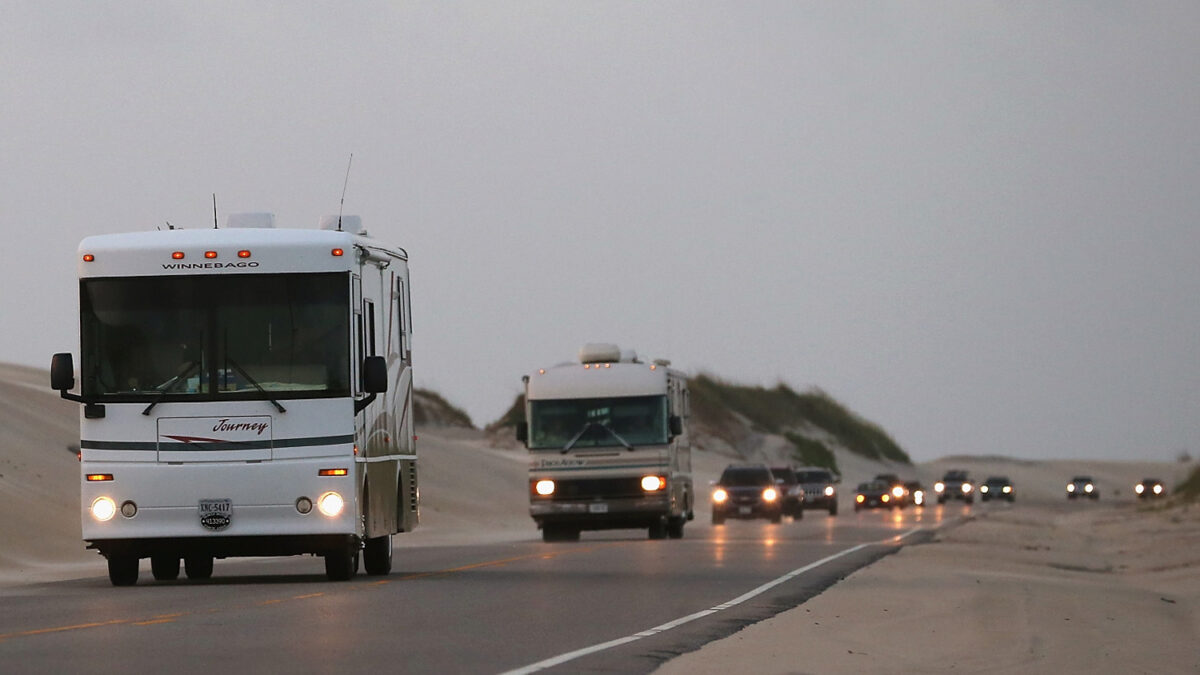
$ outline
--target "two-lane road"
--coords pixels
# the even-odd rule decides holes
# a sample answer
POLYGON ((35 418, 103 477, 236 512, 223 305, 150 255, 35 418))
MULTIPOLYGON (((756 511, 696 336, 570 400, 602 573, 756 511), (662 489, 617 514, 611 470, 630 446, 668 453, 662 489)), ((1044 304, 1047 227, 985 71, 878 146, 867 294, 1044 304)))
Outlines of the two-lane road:
POLYGON ((921 510, 846 512, 834 519, 813 511, 797 522, 731 521, 717 528, 699 520, 689 525, 683 540, 648 541, 641 531, 585 533, 581 542, 549 544, 534 540, 472 546, 410 547, 398 538, 394 572, 386 577, 359 576, 349 583, 327 583, 319 558, 219 560, 210 582, 153 582, 147 569, 135 588, 112 588, 105 576, 0 590, 0 662, 21 672, 171 672, 175 673, 376 671, 489 673, 547 668, 568 672, 648 672, 667 659, 798 604, 859 567, 941 526, 959 520, 970 508, 948 505, 921 510))

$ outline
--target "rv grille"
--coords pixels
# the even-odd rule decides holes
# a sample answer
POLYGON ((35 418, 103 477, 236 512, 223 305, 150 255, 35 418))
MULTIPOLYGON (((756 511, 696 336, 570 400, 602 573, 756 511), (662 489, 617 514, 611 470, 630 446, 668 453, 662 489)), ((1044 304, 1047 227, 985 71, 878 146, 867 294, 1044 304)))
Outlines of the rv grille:
POLYGON ((596 498, 607 498, 640 497, 645 494, 640 485, 641 477, 623 477, 621 478, 587 479, 578 479, 558 481, 552 499, 561 500, 572 500, 596 498))

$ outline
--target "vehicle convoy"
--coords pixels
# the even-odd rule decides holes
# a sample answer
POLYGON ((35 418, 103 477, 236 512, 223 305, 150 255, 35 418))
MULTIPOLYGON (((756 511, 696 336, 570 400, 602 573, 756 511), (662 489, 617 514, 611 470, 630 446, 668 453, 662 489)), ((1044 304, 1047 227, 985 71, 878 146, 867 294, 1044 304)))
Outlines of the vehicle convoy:
POLYGON ((782 500, 783 515, 791 516, 795 521, 803 518, 804 504, 806 497, 805 491, 799 482, 798 476, 793 468, 789 466, 769 467, 780 489, 782 500))
POLYGON ((751 519, 765 518, 774 523, 781 523, 783 514, 783 497, 778 484, 770 468, 763 464, 734 464, 726 467, 712 492, 712 523, 717 526, 729 518, 751 519))
POLYGON ((1153 478, 1144 478, 1134 488, 1136 494, 1139 499, 1166 497, 1166 489, 1161 480, 1153 478))
POLYGON ((969 504, 974 503, 974 485, 970 480, 967 472, 960 470, 949 470, 944 475, 942 479, 934 484, 934 490, 936 494, 938 504, 943 504, 950 499, 959 499, 969 504))
POLYGON ((1088 476, 1076 476, 1066 485, 1066 494, 1068 499, 1072 500, 1076 498, 1089 498, 1093 500, 1098 500, 1099 496, 1099 491, 1092 477, 1088 476))
POLYGON ((1015 501, 1015 491, 1012 482, 1005 476, 992 476, 987 478, 979 488, 980 497, 984 503, 992 499, 998 499, 1005 500, 1011 503, 1015 501))
POLYGON ((74 360, 69 352, 53 356, 51 382, 64 398, 81 402, 80 447, 83 539, 107 559, 110 580, 117 587, 136 584, 140 559, 149 558, 155 580, 177 579, 182 559, 188 579, 210 578, 215 558, 309 554, 322 556, 329 580, 347 580, 357 572, 361 552, 367 574, 388 574, 392 563, 392 534, 413 530, 418 524, 417 458, 412 423, 411 317, 407 252, 369 238, 357 217, 325 217, 319 229, 275 229, 271 214, 236 214, 224 229, 180 229, 87 237, 79 244, 80 392, 76 394, 74 360))
POLYGON ((893 508, 898 506, 892 495, 892 486, 885 481, 875 480, 858 484, 856 492, 855 501, 855 512, 865 508, 893 508))
POLYGON ((589 344, 580 349, 578 362, 541 369, 525 378, 525 422, 517 425, 517 439, 525 443, 530 453, 529 478, 530 512, 546 541, 578 540, 581 530, 647 528, 650 539, 682 538, 685 523, 693 518, 694 497, 690 444, 687 432, 688 390, 686 377, 662 359, 647 363, 611 344, 589 344))
POLYGON ((804 500, 801 506, 805 509, 818 509, 827 510, 830 516, 836 516, 838 509, 838 499, 836 486, 841 480, 829 470, 821 467, 799 467, 794 470, 798 480, 804 492, 804 500))

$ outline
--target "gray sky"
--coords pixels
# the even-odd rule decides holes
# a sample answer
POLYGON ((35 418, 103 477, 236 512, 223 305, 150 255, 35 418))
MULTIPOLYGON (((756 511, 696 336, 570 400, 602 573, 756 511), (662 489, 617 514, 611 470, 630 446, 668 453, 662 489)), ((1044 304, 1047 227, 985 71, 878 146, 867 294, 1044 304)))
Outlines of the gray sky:
POLYGON ((314 228, 321 214, 336 213, 349 152, 355 153, 345 212, 360 214, 373 235, 409 250, 414 287, 417 382, 466 407, 478 424, 497 418, 519 391, 522 373, 571 358, 584 341, 610 341, 738 382, 821 387, 885 428, 918 460, 956 453, 1042 457, 1171 458, 1183 448, 1200 452, 1200 5, 1194 2, 824 2, 397 3, 73 2, 4 2, 0 34, 0 186, 5 230, 16 237, 3 248, 0 360, 47 367, 52 352, 77 348, 75 247, 88 234, 211 224, 211 193, 223 211, 274 211, 282 224, 314 228))

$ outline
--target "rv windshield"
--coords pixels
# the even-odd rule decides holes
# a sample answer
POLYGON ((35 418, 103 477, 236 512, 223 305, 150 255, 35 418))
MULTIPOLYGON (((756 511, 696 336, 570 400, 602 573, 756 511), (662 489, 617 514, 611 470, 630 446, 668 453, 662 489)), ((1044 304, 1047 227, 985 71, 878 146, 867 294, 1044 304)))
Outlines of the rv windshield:
POLYGON ((105 401, 252 399, 349 396, 349 364, 348 275, 337 273, 312 274, 110 278, 81 280, 81 368, 83 396, 105 401))
POLYGON ((668 442, 667 407, 666 395, 596 399, 572 399, 531 401, 530 449, 563 449, 570 445, 571 449, 613 446, 661 445, 668 442))

